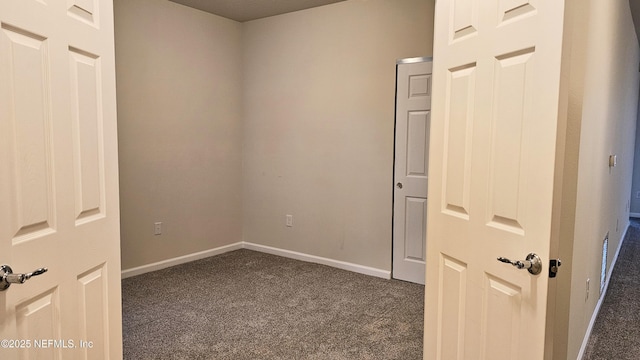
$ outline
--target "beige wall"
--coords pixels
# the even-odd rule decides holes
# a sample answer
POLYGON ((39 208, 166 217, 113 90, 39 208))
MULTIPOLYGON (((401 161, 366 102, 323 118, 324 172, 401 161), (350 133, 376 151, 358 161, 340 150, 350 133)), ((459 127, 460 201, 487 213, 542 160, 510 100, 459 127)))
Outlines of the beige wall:
POLYGON ((387 270, 391 268, 392 183, 393 167, 395 65, 397 59, 432 55, 433 0, 372 0, 368 1, 348 1, 294 13, 244 23, 244 149, 243 213, 245 241, 387 270), (285 214, 294 215, 294 227, 285 226, 285 214))
POLYGON ((396 59, 431 55, 433 0, 354 0, 241 24, 164 0, 115 0, 121 199, 122 265, 125 270, 242 241, 252 242, 390 271, 395 67, 396 59), (153 236, 153 222, 163 221, 163 235, 153 236), (294 214, 294 228, 285 229, 285 214, 294 214))
POLYGON ((564 37, 571 39, 570 48, 565 54, 564 65, 565 76, 569 76, 568 117, 562 200, 562 214, 560 224, 556 224, 560 229, 558 253, 563 262, 557 282, 556 334, 554 334, 554 359, 576 359, 599 298, 603 238, 609 232, 608 271, 628 223, 638 99, 638 65, 640 58, 637 40, 627 1, 580 1, 567 1, 573 33, 564 37), (608 167, 609 154, 617 154, 618 164, 613 168, 608 167), (588 299, 586 295, 586 279, 591 279, 588 299))
POLYGON ((122 268, 127 269, 242 241, 242 207, 241 48, 242 24, 162 0, 115 0, 115 25, 120 167, 122 268), (153 223, 163 221, 163 235, 153 236, 153 223))

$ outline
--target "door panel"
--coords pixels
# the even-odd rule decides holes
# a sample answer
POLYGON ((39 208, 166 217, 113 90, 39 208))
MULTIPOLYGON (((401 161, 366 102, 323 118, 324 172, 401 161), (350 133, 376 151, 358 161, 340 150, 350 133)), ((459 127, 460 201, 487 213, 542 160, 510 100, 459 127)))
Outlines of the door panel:
POLYGON ((48 271, 21 284, 13 284, 0 294, 0 339, 16 340, 13 347, 0 346, 0 358, 5 359, 116 359, 122 357, 116 107, 112 1, 108 0, 45 1, 25 0, 5 0, 0 2, 0 265, 9 264, 15 273, 26 273, 45 266, 48 271))
POLYGON ((109 315, 108 302, 105 301, 108 288, 105 265, 103 264, 95 268, 90 270, 85 273, 78 276, 77 280, 80 317, 80 339, 92 339, 92 348, 83 348, 86 356, 90 350, 93 358, 106 358, 109 353, 106 346, 109 342, 108 332, 109 320, 109 315))
POLYGON ((482 2, 441 0, 436 2, 428 216, 427 239, 427 278, 425 292, 425 359, 496 359, 501 358, 542 359, 544 350, 549 254, 551 228, 560 73, 560 64, 564 3, 560 1, 487 0, 482 2), (536 253, 542 260, 542 271, 537 276, 496 260, 499 256, 521 261, 530 253, 536 253))
POLYGON ((464 352, 465 315, 466 303, 467 299, 466 295, 467 283, 467 265, 456 260, 443 256, 439 265, 441 272, 441 276, 439 283, 443 284, 442 293, 441 295, 443 300, 439 310, 440 316, 438 320, 438 327, 442 329, 441 337, 442 341, 445 345, 442 348, 442 359, 459 359, 464 352), (442 323, 445 318, 449 325, 445 327, 442 323))
POLYGON ((431 61, 398 64, 397 71, 396 118, 396 143, 394 179, 396 184, 394 192, 393 272, 393 278, 424 284, 424 267, 426 256, 426 221, 429 159, 431 78, 431 61))
POLYGON ((526 177, 523 176, 527 166, 523 151, 527 121, 532 121, 525 116, 532 110, 525 105, 525 99, 530 99, 533 94, 531 87, 531 67, 526 68, 534 53, 534 49, 530 48, 495 58, 494 92, 495 96, 492 123, 493 132, 491 141, 490 184, 490 226, 494 226, 520 234, 523 232, 522 223, 521 192, 526 189, 526 177))
POLYGON ((520 357, 518 353, 520 346, 519 342, 523 340, 519 338, 518 334, 521 327, 522 300, 521 291, 517 285, 511 284, 499 278, 486 274, 484 299, 486 299, 483 310, 484 314, 483 320, 482 331, 485 335, 482 342, 484 350, 484 359, 515 359, 520 357))
MULTIPOLYGON (((61 339, 61 333, 59 325, 60 307, 60 302, 57 290, 49 290, 42 294, 37 295, 16 306, 17 336, 11 339, 29 339, 33 341, 39 341, 51 339, 61 339)), ((22 348, 17 350, 24 358, 49 359, 58 358, 62 358, 62 347, 56 348, 47 343, 40 346, 37 344, 32 344, 31 348, 22 348)))
POLYGON ((475 63, 455 68, 447 72, 447 79, 446 94, 448 101, 445 116, 443 120, 445 128, 443 154, 445 165, 443 177, 443 194, 445 203, 444 211, 450 215, 460 217, 468 220, 469 208, 472 140, 473 122, 473 114, 475 94, 475 73, 476 68, 475 63))
POLYGON ((99 57, 75 48, 69 48, 69 55, 71 70, 71 97, 74 153, 78 156, 74 157, 74 172, 76 220, 77 225, 104 217, 104 167, 103 150, 104 136, 102 125, 100 95, 100 82, 101 69, 99 57))
POLYGON ((13 243, 17 243, 52 233, 55 225, 55 204, 53 194, 52 161, 51 144, 52 140, 51 113, 51 101, 49 95, 50 81, 45 67, 49 63, 46 39, 22 29, 3 23, 0 38, 0 52, 3 56, 4 75, 8 82, 4 85, 7 96, 1 104, 7 111, 6 123, 4 127, 7 145, 5 150, 11 165, 7 170, 10 182, 15 190, 10 198, 11 211, 15 216, 11 234, 13 243), (21 122, 17 119, 30 119, 21 122))
MULTIPOLYGON (((408 116, 406 150, 406 176, 418 180, 422 180, 426 183, 427 179, 428 165, 428 146, 430 119, 428 111, 409 111, 408 116)), ((424 198, 428 189, 424 188, 424 198)))
POLYGON ((406 197, 405 218, 405 242, 404 247, 405 251, 403 255, 405 261, 412 261, 424 262, 425 247, 423 239, 426 239, 426 220, 427 202, 426 198, 422 198, 406 197))
POLYGON ((68 0, 68 15, 72 17, 96 28, 99 28, 99 18, 96 13, 98 1, 99 0, 68 0))

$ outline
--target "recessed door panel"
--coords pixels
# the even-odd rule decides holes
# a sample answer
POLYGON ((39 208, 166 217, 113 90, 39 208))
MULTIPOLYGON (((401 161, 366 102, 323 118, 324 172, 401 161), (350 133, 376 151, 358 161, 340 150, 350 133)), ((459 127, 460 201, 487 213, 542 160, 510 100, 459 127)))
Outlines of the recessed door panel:
POLYGON ((476 32, 478 28, 478 5, 477 0, 455 0, 453 10, 450 14, 452 18, 452 39, 457 40, 463 38, 476 32))
POLYGON ((63 359, 62 354, 63 349, 74 346, 61 337, 61 329, 59 324, 60 312, 60 304, 57 289, 53 289, 24 301, 16 307, 17 335, 16 340, 23 340, 25 345, 16 348, 22 353, 22 358, 29 359, 63 359))
POLYGON ((423 198, 406 197, 406 213, 405 217, 406 221, 405 226, 405 252, 404 257, 405 261, 419 261, 424 263, 426 257, 425 255, 426 223, 427 199, 423 198))
POLYGON ((68 12, 69 16, 76 19, 84 22, 92 26, 97 27, 99 26, 98 19, 99 21, 99 16, 97 16, 98 0, 68 0, 68 12))
POLYGON ((110 358, 106 344, 108 344, 108 309, 106 300, 107 296, 107 283, 105 280, 104 264, 98 267, 78 276, 78 294, 81 313, 80 325, 81 329, 81 340, 87 343, 83 350, 87 358, 106 359, 110 358))
POLYGON ((422 75, 414 75, 409 77, 409 92, 408 97, 411 98, 429 96, 431 95, 431 74, 424 74, 422 75))
POLYGON ((483 303, 485 304, 483 332, 484 336, 483 344, 484 352, 484 359, 516 359, 521 350, 519 334, 521 330, 521 321, 520 316, 522 303, 521 288, 491 275, 487 275, 483 303))
POLYGON ((71 68, 72 106, 71 110, 74 129, 74 148, 77 155, 74 159, 76 219, 76 225, 104 216, 104 169, 102 111, 101 99, 100 58, 95 55, 70 47, 69 53, 71 68))
POLYGON ((469 64, 449 70, 447 76, 447 109, 444 122, 446 128, 445 141, 444 166, 446 170, 443 174, 443 190, 444 195, 443 212, 464 219, 468 219, 469 213, 469 194, 471 162, 472 141, 476 64, 469 64))
POLYGON ((519 17, 530 15, 534 15, 536 8, 535 4, 536 0, 501 0, 499 6, 499 18, 503 21, 508 21, 510 20, 517 21, 519 17))
MULTIPOLYGON (((407 147, 406 151, 407 155, 406 160, 407 176, 424 178, 426 181, 428 169, 428 156, 430 117, 428 111, 412 111, 408 113, 407 136, 407 147)), ((425 188, 425 197, 427 189, 425 188)))
POLYGON ((526 165, 523 146, 527 145, 524 141, 527 128, 527 121, 536 121, 528 115, 527 99, 533 95, 529 79, 531 75, 527 70, 529 62, 534 55, 534 48, 530 48, 497 57, 495 62, 494 99, 492 129, 492 153, 490 167, 490 184, 491 213, 490 224, 520 234, 524 231, 521 215, 522 211, 522 192, 526 187, 527 178, 523 176, 526 165))
POLYGON ((463 342, 465 327, 465 318, 467 275, 467 268, 466 264, 455 259, 445 256, 441 256, 440 267, 440 287, 442 290, 440 297, 441 310, 440 311, 441 316, 438 320, 439 325, 443 330, 441 337, 438 343, 438 359, 461 359, 464 353, 463 342), (448 322, 444 327, 443 321, 448 322))
POLYGON ((27 240, 43 236, 54 232, 55 224, 55 203, 52 167, 53 158, 52 147, 51 110, 48 43, 46 38, 23 29, 2 23, 0 31, 0 54, 4 66, 0 84, 3 88, 3 97, 0 101, 0 105, 7 110, 5 129, 9 133, 5 135, 8 142, 2 150, 8 152, 9 162, 7 169, 13 198, 11 202, 14 221, 12 232, 14 244, 27 240))

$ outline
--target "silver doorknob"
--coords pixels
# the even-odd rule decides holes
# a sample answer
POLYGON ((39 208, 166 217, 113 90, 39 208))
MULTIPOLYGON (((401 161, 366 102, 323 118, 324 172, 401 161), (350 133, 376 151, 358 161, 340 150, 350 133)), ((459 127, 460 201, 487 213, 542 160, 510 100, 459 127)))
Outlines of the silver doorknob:
POLYGON ((542 268, 542 262, 539 256, 535 253, 531 253, 527 255, 526 260, 520 261, 522 260, 513 261, 503 257, 498 257, 497 260, 501 262, 510 264, 520 269, 527 269, 529 273, 533 275, 537 275, 541 272, 542 268))
POLYGON ((14 274, 10 266, 6 265, 2 265, 0 268, 0 291, 3 291, 9 288, 12 283, 21 284, 25 282, 31 278, 31 277, 40 275, 48 271, 48 268, 41 268, 37 269, 32 272, 24 274, 14 274))
POLYGON ((403 187, 403 184, 400 182, 398 182, 396 186, 400 189, 404 188, 403 187))

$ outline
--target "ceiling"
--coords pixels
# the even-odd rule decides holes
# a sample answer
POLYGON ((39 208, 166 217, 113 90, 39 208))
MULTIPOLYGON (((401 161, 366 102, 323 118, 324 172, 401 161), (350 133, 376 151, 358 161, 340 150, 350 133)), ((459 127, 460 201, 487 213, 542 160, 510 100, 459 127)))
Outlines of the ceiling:
MULTIPOLYGON (((248 21, 281 14, 302 10, 334 3, 346 0, 169 0, 174 2, 217 15, 240 22, 248 21)), ((631 11, 640 43, 640 0, 629 0, 631 11)))
MULTIPOLYGON (((188 6, 193 8, 241 22, 243 22, 287 13, 335 3, 346 0, 169 0, 176 3, 188 6)), ((640 40, 640 0, 629 0, 629 3, 638 35, 639 42, 640 40)))
POLYGON ((169 0, 171 1, 207 12, 240 22, 248 21, 281 14, 307 9, 339 2, 345 0, 169 0))

